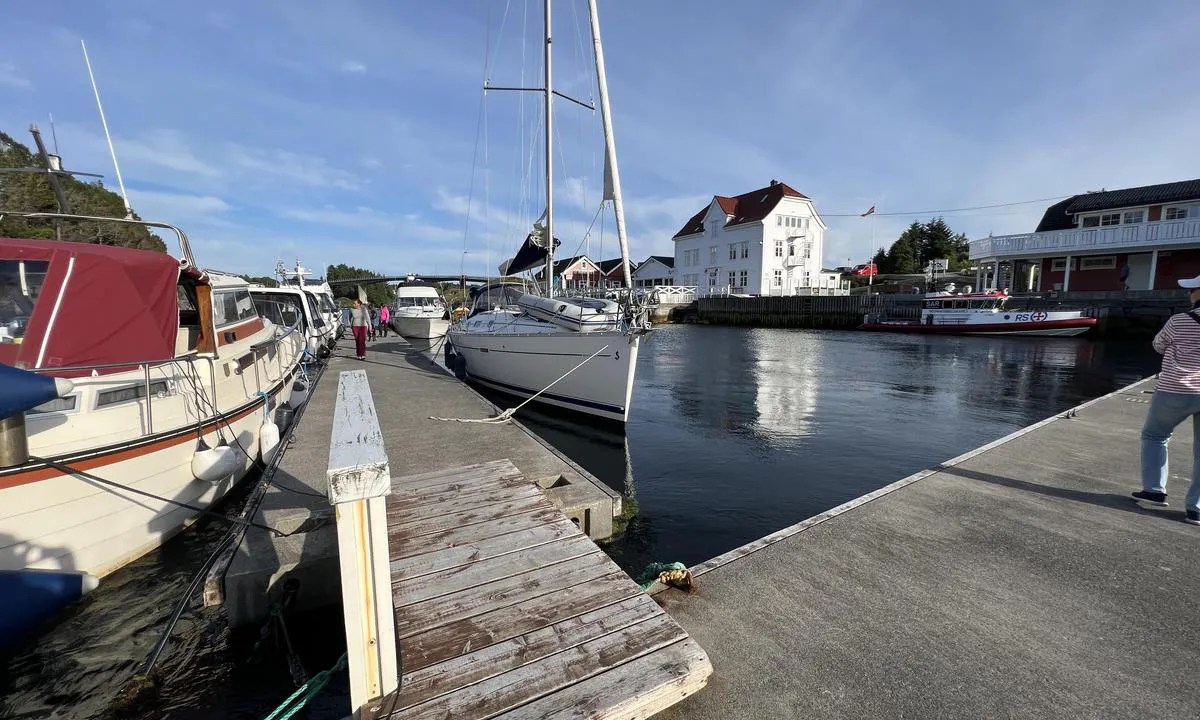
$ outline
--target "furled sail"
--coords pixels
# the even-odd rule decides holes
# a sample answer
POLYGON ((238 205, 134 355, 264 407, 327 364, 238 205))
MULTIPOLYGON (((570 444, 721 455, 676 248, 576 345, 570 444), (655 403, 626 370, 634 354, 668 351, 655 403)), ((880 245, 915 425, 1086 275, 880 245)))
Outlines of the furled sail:
MULTIPOLYGON (((548 253, 543 213, 542 218, 535 222, 533 229, 527 236, 524 242, 514 257, 502 263, 499 267, 500 273, 504 275, 516 274, 529 269, 545 261, 548 253)), ((561 242, 555 237, 554 246, 555 250, 560 246, 561 242)))

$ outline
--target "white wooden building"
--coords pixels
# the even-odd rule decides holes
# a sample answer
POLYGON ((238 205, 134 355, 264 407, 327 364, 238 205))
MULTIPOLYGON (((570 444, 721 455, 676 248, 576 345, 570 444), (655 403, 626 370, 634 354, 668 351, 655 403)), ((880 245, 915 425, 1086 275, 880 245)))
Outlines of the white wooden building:
POLYGON ((756 295, 834 294, 840 291, 838 275, 821 272, 825 225, 809 198, 782 182, 772 180, 769 186, 731 197, 715 195, 711 202, 689 219, 674 237, 674 281, 677 285, 698 287, 698 292, 756 295))
POLYGON ((674 285, 674 258, 670 256, 651 256, 637 266, 636 270, 632 274, 634 286, 638 288, 648 288, 674 285))

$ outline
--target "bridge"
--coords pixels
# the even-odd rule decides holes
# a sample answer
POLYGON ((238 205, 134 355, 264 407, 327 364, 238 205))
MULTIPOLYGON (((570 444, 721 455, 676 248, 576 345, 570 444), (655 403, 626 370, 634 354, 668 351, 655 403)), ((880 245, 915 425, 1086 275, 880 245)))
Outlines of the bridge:
POLYGON ((331 287, 362 285, 391 282, 410 282, 419 281, 431 283, 456 282, 461 284, 470 283, 484 283, 504 278, 495 276, 447 275, 426 275, 409 274, 400 276, 363 277, 361 278, 334 280, 326 280, 331 287))

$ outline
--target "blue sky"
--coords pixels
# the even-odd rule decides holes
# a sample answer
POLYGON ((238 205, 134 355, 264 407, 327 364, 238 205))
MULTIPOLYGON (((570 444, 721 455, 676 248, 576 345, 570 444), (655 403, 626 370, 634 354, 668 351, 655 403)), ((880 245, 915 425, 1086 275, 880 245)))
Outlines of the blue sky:
MULTIPOLYGON (((341 261, 387 272, 484 272, 512 251, 542 208, 540 161, 529 152, 538 135, 539 99, 532 94, 492 93, 480 104, 485 67, 494 85, 539 83, 541 2, 279 1, 182 3, 145 0, 68 1, 6 7, 9 41, 0 51, 0 128, 28 143, 27 124, 55 118, 60 149, 69 168, 102 173, 116 186, 79 47, 86 39, 134 209, 145 218, 175 222, 189 231, 199 262, 211 267, 267 275, 278 257, 317 266, 341 261)), ((778 177, 812 198, 827 221, 826 265, 865 258, 872 243, 872 223, 849 215, 875 205, 880 213, 985 205, 1200 177, 1200 93, 1196 92, 1195 28, 1200 27, 1200 3, 1172 0, 1131 5, 1113 0, 986 3, 708 0, 680 3, 609 0, 600 7, 633 258, 672 253, 671 235, 714 194, 744 193, 778 177)), ((566 249, 613 255, 612 220, 583 239, 597 208, 602 162, 598 114, 558 101, 557 233, 566 249)), ((555 85, 585 100, 594 96, 584 0, 555 0, 555 85)), ((1046 203, 945 215, 952 227, 974 237, 1032 230, 1046 203)), ((919 214, 875 218, 876 244, 886 244, 919 214)))

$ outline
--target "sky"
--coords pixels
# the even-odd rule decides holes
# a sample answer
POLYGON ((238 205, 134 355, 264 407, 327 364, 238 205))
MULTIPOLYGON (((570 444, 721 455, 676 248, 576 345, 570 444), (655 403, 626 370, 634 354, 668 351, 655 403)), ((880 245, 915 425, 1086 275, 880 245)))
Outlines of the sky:
MULTIPOLYGON (((632 259, 673 252, 671 236, 715 194, 735 195, 781 180, 810 197, 827 223, 825 265, 861 262, 910 224, 939 215, 971 238, 1032 231, 1048 201, 968 212, 927 212, 1025 201, 1200 177, 1200 98, 1195 44, 1200 2, 1163 0, 1131 6, 1118 0, 870 3, 857 0, 697 0, 687 3, 602 0, 599 7, 632 259), (873 205, 879 214, 869 221, 856 216, 873 205)), ((487 273, 513 252, 543 208, 541 96, 483 89, 483 85, 538 87, 542 79, 542 2, 525 0, 165 2, 158 0, 63 0, 6 7, 6 43, 0 47, 0 128, 29 145, 32 122, 50 139, 50 115, 66 168, 103 174, 106 187, 118 187, 79 44, 86 40, 130 201, 140 216, 183 226, 202 266, 237 272, 271 274, 277 258, 317 268, 342 262, 389 274, 487 273)), ((611 213, 597 215, 604 158, 599 113, 558 99, 554 102, 556 226, 562 253, 617 254, 611 213)), ((586 0, 554 0, 554 88, 587 103, 596 98, 586 0)))

